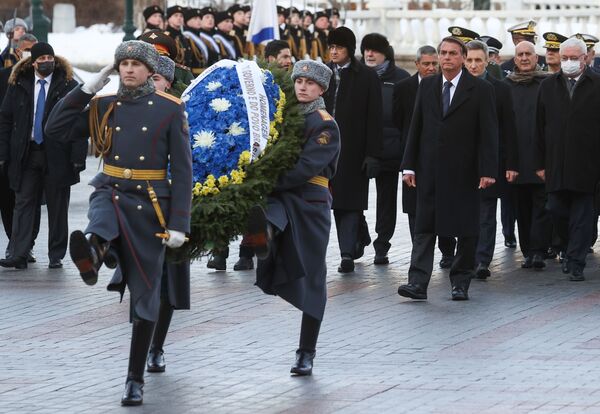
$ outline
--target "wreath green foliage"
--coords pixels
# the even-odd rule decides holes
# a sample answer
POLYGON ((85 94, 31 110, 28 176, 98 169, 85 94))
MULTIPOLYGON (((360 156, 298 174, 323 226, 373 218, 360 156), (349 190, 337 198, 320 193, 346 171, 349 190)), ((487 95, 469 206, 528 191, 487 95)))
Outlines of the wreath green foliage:
POLYGON ((304 142, 303 134, 304 118, 299 112, 293 84, 289 72, 259 61, 259 67, 272 71, 275 81, 286 95, 286 102, 283 112, 283 122, 276 126, 280 137, 259 159, 246 167, 246 177, 241 184, 227 186, 215 195, 194 198, 192 203, 190 240, 180 248, 174 250, 168 249, 171 260, 179 261, 187 259, 196 259, 215 249, 224 249, 235 238, 245 232, 247 217, 251 208, 258 204, 265 205, 266 197, 273 189, 280 175, 294 166, 297 161, 304 142))

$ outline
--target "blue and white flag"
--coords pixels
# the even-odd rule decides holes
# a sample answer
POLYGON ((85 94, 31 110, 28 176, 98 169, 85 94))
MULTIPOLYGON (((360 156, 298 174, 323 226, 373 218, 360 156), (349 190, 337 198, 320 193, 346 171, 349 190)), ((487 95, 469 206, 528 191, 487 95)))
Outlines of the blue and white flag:
POLYGON ((279 39, 279 31, 277 13, 277 7, 276 0, 253 0, 252 15, 248 32, 247 40, 255 44, 265 43, 275 39, 279 39))

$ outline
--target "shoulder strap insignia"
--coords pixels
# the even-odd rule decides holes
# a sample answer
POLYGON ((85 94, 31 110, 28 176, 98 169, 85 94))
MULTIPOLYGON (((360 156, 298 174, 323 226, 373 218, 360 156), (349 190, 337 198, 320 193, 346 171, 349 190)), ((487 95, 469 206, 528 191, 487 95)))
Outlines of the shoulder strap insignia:
POLYGON ((157 95, 169 100, 179 105, 182 103, 182 100, 174 96, 164 92, 156 90, 155 92, 156 94, 157 95))
POLYGON ((333 120, 333 118, 327 111, 323 109, 319 109, 318 112, 320 115, 323 121, 328 121, 333 120))

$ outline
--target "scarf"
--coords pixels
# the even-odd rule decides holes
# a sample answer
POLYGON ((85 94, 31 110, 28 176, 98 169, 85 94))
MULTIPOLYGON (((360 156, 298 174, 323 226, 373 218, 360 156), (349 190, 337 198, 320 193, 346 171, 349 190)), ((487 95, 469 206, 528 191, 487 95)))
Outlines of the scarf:
POLYGON ((152 78, 148 78, 146 82, 134 89, 125 88, 121 82, 117 92, 117 97, 120 99, 130 100, 134 100, 148 95, 155 92, 155 87, 152 78))
POLYGON ((540 66, 537 64, 535 70, 530 72, 523 72, 519 71, 515 65, 515 70, 507 76, 508 79, 516 83, 528 84, 532 82, 537 79, 542 79, 552 74, 542 71, 540 66))
POLYGON ((384 62, 380 64, 373 67, 371 68, 374 69, 379 77, 381 77, 387 70, 389 66, 390 62, 389 60, 385 60, 384 62))
POLYGON ((299 112, 303 115, 308 115, 320 109, 325 109, 325 105, 324 100, 321 96, 315 100, 307 103, 299 103, 299 112))

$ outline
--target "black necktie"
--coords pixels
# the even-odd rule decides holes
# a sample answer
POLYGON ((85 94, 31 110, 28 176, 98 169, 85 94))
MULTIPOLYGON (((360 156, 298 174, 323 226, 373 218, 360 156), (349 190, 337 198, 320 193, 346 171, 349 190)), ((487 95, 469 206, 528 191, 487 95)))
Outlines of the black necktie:
POLYGON ((577 81, 573 78, 569 78, 570 88, 572 91, 575 86, 576 82, 577 81))
POLYGON ((450 89, 452 85, 453 84, 449 81, 445 81, 442 94, 443 114, 445 116, 449 108, 450 102, 450 89))

